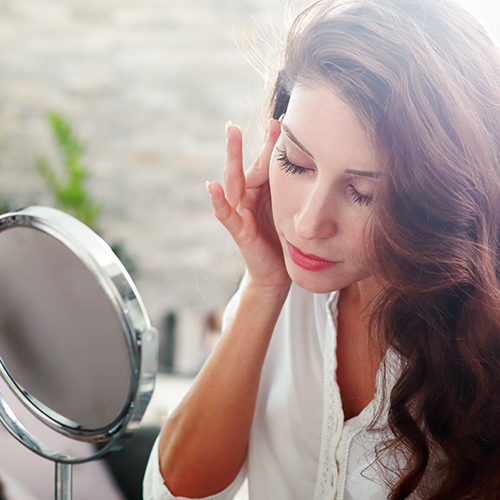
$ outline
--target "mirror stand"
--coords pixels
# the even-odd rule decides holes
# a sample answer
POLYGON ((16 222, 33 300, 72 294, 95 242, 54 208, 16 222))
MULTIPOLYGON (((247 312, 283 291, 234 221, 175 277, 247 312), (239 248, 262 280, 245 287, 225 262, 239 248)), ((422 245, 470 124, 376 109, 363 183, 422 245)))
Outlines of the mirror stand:
POLYGON ((59 462, 55 462, 55 500, 71 500, 72 496, 72 464, 68 463, 59 462))
POLYGON ((10 434, 36 454, 53 461, 55 465, 55 500, 72 500, 72 465, 103 457, 108 452, 121 448, 139 426, 153 391, 158 357, 158 332, 152 327, 135 285, 120 261, 104 241, 80 221, 58 210, 45 207, 30 207, 0 216, 0 360, 0 420, 10 434), (92 448, 81 453, 67 452, 73 448, 61 443, 61 439, 73 444, 77 441, 88 443, 92 448))

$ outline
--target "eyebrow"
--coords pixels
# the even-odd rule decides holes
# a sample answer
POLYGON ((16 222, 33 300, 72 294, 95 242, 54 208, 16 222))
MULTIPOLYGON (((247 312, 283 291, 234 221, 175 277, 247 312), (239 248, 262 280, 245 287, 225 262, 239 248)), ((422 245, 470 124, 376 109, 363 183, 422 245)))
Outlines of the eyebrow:
MULTIPOLYGON (((296 137, 286 124, 282 123, 281 128, 294 144, 298 147, 307 155, 314 161, 314 157, 312 154, 296 137)), ((376 179, 380 177, 380 173, 375 171, 369 171, 350 169, 346 169, 344 172, 348 174, 363 177, 369 178, 376 179)))
POLYGON ((346 169, 345 172, 346 173, 353 175, 370 178, 374 179, 378 179, 380 177, 380 173, 375 171, 365 171, 349 169, 346 169))

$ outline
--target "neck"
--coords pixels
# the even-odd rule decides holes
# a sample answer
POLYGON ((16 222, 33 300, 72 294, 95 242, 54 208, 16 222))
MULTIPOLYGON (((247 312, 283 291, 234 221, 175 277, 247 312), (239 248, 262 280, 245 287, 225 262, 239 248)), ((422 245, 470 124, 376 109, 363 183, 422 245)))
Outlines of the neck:
POLYGON ((376 341, 374 345, 370 332, 370 318, 374 305, 374 299, 381 288, 371 277, 340 290, 338 305, 337 328, 337 357, 338 361, 337 378, 341 393, 344 416, 346 420, 358 414, 373 398, 376 391, 376 375, 383 357, 385 349, 376 341))
POLYGON ((366 314, 369 315, 372 310, 375 298, 381 290, 381 285, 372 277, 369 277, 352 284, 340 291, 341 302, 351 308, 358 309, 363 316, 366 314))

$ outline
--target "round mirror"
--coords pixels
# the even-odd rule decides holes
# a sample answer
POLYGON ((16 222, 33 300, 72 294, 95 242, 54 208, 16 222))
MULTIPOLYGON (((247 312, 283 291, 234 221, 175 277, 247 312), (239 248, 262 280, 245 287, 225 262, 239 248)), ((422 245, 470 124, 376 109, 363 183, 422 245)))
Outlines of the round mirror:
POLYGON ((138 425, 149 401, 153 389, 158 348, 156 331, 152 328, 137 290, 122 264, 103 240, 78 220, 60 211, 44 207, 31 207, 0 216, 0 373, 12 395, 0 393, 0 420, 14 436, 35 452, 60 463, 76 463, 96 458, 113 448, 118 448, 138 425), (8 402, 13 395, 39 421, 68 438, 101 443, 93 456, 79 457, 69 456, 39 440, 20 419, 8 402))

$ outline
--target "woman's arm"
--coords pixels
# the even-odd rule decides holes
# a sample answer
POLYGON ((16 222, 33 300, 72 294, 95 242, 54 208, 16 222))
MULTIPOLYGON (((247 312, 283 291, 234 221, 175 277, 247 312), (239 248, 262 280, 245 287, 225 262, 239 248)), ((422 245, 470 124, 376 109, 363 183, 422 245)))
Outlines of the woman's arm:
POLYGON ((225 175, 226 194, 220 185, 212 183, 208 186, 216 216, 230 232, 241 251, 247 265, 248 279, 244 285, 235 315, 186 396, 164 425, 159 442, 160 470, 167 486, 174 495, 199 498, 220 492, 235 479, 245 459, 262 367, 275 324, 289 289, 290 281, 285 269, 280 245, 274 230, 270 208, 268 177, 269 162, 273 148, 280 131, 279 122, 271 120, 266 142, 259 156, 247 173, 243 173, 241 131, 233 125, 227 128, 227 153, 225 175))
POLYGON ((234 317, 184 399, 164 425, 159 441, 160 457, 160 469, 168 488, 174 495, 201 498, 221 491, 233 481, 242 465, 245 458, 257 394, 261 370, 273 329, 286 295, 286 290, 264 292, 249 282, 243 289, 239 306, 234 317))

